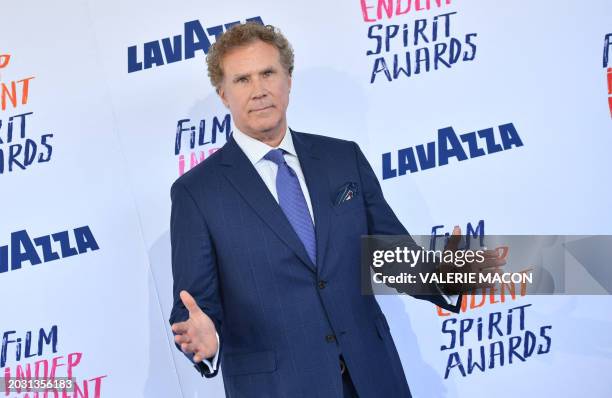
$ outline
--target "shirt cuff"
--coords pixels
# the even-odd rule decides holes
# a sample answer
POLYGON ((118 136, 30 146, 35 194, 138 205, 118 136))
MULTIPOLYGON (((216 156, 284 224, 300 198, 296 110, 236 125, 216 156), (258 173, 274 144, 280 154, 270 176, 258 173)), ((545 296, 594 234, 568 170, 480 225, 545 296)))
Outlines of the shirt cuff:
POLYGON ((437 283, 435 283, 436 288, 439 292, 446 302, 448 304, 452 306, 456 306, 458 302, 460 295, 457 294, 451 295, 444 294, 437 283))
POLYGON ((220 342, 218 333, 216 333, 217 343, 218 345, 217 350, 215 354, 212 359, 204 359, 203 358, 202 363, 207 366, 211 373, 216 371, 217 370, 219 355, 220 350, 220 346, 219 342, 220 342))

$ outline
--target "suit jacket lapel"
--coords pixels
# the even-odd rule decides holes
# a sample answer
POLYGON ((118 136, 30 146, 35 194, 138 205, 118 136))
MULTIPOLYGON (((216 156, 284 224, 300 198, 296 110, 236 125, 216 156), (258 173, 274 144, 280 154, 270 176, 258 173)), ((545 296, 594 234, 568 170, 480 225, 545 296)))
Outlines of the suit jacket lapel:
POLYGON ((329 229, 332 216, 332 202, 330 194, 329 180, 327 179, 328 172, 324 166, 325 159, 322 153, 314 146, 306 141, 300 134, 291 130, 294 145, 308 188, 314 215, 315 223, 315 230, 317 245, 317 271, 319 276, 322 272, 329 233, 329 229))
POLYGON ((303 245, 280 207, 250 161, 237 144, 233 138, 226 143, 221 162, 225 167, 225 175, 229 181, 245 200, 261 218, 287 246, 291 248, 300 259, 312 272, 316 272, 316 268, 309 258, 303 245))

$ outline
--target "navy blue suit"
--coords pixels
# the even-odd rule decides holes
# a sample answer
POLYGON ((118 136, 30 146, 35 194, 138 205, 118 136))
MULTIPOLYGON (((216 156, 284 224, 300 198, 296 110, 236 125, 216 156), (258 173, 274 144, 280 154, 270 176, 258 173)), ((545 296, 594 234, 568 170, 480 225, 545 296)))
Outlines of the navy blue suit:
MULTIPOLYGON (((182 289, 190 292, 204 312, 213 319, 221 340, 220 362, 227 397, 309 397, 343 397, 338 355, 343 356, 360 398, 410 396, 403 369, 385 318, 374 296, 361 295, 360 286, 360 236, 370 234, 408 234, 385 200, 375 174, 357 145, 352 142, 292 131, 293 142, 306 180, 314 213, 317 248, 317 265, 312 263, 299 239, 281 209, 249 160, 232 138, 215 154, 179 178, 172 186, 171 242, 174 283, 174 305, 169 323, 184 321, 189 316, 178 295, 182 289), (359 191, 352 199, 336 205, 335 201, 338 190, 348 182, 356 183, 359 191)), ((440 295, 419 296, 456 313, 457 307, 448 306, 440 295)), ((197 366, 207 378, 217 373, 206 374, 206 366, 197 366)))

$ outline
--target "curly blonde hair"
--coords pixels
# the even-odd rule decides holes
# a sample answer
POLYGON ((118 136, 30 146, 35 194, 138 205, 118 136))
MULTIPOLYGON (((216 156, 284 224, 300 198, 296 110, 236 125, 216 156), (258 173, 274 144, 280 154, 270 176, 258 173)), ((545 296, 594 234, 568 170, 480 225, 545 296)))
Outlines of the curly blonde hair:
POLYGON ((227 53, 236 48, 247 45, 259 40, 274 46, 279 52, 280 62, 291 77, 294 66, 294 52, 289 42, 279 29, 271 25, 264 25, 252 22, 243 24, 235 25, 225 32, 220 37, 210 48, 207 54, 206 59, 208 70, 208 75, 213 86, 218 91, 223 80, 222 60, 227 53))

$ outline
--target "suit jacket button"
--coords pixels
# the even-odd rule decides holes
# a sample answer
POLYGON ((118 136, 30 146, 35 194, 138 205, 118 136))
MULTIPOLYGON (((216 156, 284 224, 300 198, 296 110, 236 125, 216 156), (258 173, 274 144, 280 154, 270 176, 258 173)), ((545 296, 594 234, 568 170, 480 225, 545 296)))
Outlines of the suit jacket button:
POLYGON ((321 279, 318 283, 318 287, 321 289, 324 289, 326 286, 326 282, 322 280, 321 279))
POLYGON ((336 340, 336 336, 334 334, 330 334, 326 336, 326 341, 329 343, 334 342, 336 340))

